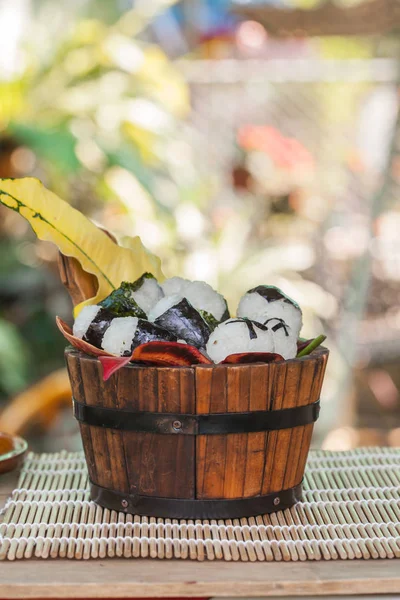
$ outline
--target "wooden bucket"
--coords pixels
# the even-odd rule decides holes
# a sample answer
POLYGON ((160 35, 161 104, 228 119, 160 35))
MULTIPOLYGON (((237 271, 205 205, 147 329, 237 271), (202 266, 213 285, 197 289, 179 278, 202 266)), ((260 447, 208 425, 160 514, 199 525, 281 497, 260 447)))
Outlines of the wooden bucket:
POLYGON ((128 365, 115 374, 106 382, 102 381, 101 362, 69 347, 66 356, 74 400, 74 413, 79 422, 91 485, 91 499, 107 508, 141 515, 176 518, 236 518, 271 512, 289 507, 301 497, 301 485, 315 420, 319 411, 319 399, 328 353, 328 349, 320 348, 307 357, 269 364, 223 365, 172 368, 128 365))

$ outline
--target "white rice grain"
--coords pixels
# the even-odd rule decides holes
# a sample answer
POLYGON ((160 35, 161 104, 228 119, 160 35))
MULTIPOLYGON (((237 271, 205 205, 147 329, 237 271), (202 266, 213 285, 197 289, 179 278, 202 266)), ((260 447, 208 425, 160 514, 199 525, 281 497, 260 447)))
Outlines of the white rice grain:
POLYGON ((270 302, 265 298, 256 292, 252 292, 244 295, 240 301, 237 312, 238 317, 250 319, 264 324, 268 319, 273 318, 283 319, 291 328, 296 338, 297 338, 300 332, 302 324, 302 316, 301 311, 292 304, 283 300, 275 300, 270 302))
POLYGON ((102 306, 96 305, 90 305, 84 307, 80 312, 76 318, 73 327, 73 335, 78 338, 82 339, 87 331, 91 323, 95 318, 102 306))
POLYGON ((238 321, 234 319, 230 319, 217 326, 211 334, 206 347, 207 353, 215 363, 220 363, 231 354, 251 352, 274 352, 273 337, 269 330, 265 331, 259 328, 256 323, 252 323, 257 337, 251 340, 249 329, 247 325, 244 321, 238 321))
POLYGON ((126 352, 130 352, 133 338, 134 338, 138 322, 138 317, 117 317, 119 318, 114 318, 110 325, 104 334, 102 342, 102 348, 108 352, 113 354, 122 356, 126 352))
POLYGON ((154 278, 145 278, 141 287, 136 291, 132 293, 133 298, 142 310, 148 315, 152 308, 164 297, 164 293, 161 287, 158 283, 154 278))
POLYGON ((154 322, 157 318, 163 314, 168 310, 177 304, 182 301, 182 296, 177 295, 166 296, 159 300, 155 306, 151 310, 148 315, 148 321, 154 322))

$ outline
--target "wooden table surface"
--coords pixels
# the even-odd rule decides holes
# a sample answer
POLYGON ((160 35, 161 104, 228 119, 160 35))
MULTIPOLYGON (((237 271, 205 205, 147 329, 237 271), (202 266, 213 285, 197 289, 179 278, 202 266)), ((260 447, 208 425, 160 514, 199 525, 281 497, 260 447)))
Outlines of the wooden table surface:
MULTIPOLYGON (((400 560, 341 561, 252 563, 206 562, 200 563, 196 561, 144 559, 114 559, 81 561, 79 560, 48 560, 0 561, 0 598, 122 598, 155 597, 250 597, 334 595, 345 596, 360 594, 400 594, 400 560)), ((0 475, 0 508, 4 505, 9 494, 16 484, 17 474, 0 475)))

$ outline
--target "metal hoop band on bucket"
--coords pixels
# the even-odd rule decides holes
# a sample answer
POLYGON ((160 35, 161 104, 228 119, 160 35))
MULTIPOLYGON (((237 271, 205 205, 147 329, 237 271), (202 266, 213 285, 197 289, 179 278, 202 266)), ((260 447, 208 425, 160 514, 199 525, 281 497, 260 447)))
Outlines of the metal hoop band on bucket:
POLYGON ((286 429, 307 425, 314 422, 318 419, 320 408, 319 400, 309 405, 277 410, 231 413, 220 413, 196 415, 191 414, 173 413, 144 412, 107 408, 82 404, 73 399, 74 409, 74 415, 77 420, 92 426, 123 431, 144 432, 160 434, 203 435, 217 435, 235 433, 248 433, 286 429))
POLYGON ((91 485, 91 498, 99 504, 113 510, 145 516, 179 519, 222 519, 237 518, 278 511, 292 506, 301 496, 301 486, 314 424, 319 415, 319 399, 328 353, 324 347, 303 358, 264 364, 167 367, 128 365, 122 368, 115 377, 104 383, 100 361, 73 349, 65 350, 74 399, 74 412, 79 423, 91 485))
POLYGON ((224 519, 255 516, 289 508, 298 501, 302 499, 302 483, 289 489, 261 496, 239 499, 214 499, 206 500, 166 498, 129 494, 125 494, 101 487, 90 481, 91 499, 102 506, 114 510, 143 516, 188 519, 224 519))

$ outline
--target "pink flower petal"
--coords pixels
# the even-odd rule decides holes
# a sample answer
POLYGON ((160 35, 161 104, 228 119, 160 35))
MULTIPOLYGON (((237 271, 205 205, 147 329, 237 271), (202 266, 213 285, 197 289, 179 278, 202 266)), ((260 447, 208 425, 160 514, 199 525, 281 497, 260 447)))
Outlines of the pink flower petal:
POLYGON ((98 358, 102 366, 103 374, 103 381, 107 381, 111 376, 111 375, 130 362, 132 357, 130 356, 125 357, 103 356, 99 356, 98 358))

